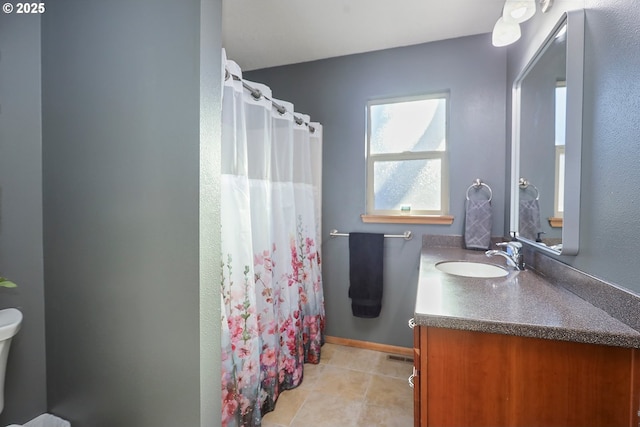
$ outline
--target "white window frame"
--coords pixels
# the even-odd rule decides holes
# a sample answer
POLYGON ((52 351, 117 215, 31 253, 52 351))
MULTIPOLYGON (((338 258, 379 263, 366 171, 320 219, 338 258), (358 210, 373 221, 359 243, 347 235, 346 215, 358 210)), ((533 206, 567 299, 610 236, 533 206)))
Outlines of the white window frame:
POLYGON ((565 146, 555 146, 555 186, 554 209, 554 214, 556 218, 563 218, 564 210, 564 180, 565 158, 565 146))
MULTIPOLYGON (((557 145, 556 141, 555 150, 555 181, 554 185, 555 189, 554 202, 554 216, 557 218, 563 218, 564 210, 564 203, 565 177, 564 173, 565 169, 565 145, 557 145)), ((566 88, 566 81, 556 81, 556 92, 555 90, 556 107, 557 109, 557 88, 566 88)), ((566 118, 565 121, 563 128, 566 128, 566 118)), ((565 102, 566 104, 566 97, 565 102)))
POLYGON ((401 217, 412 216, 447 216, 449 209, 449 163, 448 159, 449 147, 449 126, 450 96, 448 90, 434 93, 405 97, 386 98, 371 100, 367 103, 366 109, 367 123, 366 146, 366 211, 368 216, 397 216, 401 217), (445 149, 441 151, 406 152, 375 154, 371 154, 370 150, 371 132, 371 106, 416 101, 429 99, 445 99, 445 149), (441 191, 440 210, 412 210, 408 212, 400 210, 375 210, 374 177, 375 162, 385 161, 426 160, 439 159, 441 163, 441 191))

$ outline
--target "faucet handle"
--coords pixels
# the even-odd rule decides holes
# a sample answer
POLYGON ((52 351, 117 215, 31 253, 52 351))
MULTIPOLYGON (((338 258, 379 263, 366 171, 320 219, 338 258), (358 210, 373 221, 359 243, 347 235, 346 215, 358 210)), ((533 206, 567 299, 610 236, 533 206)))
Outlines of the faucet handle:
POLYGON ((510 255, 517 255, 519 254, 521 249, 522 249, 522 243, 515 241, 509 241, 507 242, 500 242, 496 243, 497 246, 506 248, 506 252, 510 255))

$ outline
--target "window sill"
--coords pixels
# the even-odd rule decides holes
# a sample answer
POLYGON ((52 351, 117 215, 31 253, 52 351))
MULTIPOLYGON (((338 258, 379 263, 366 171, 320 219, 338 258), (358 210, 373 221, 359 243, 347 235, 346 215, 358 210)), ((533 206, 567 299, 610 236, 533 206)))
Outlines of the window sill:
POLYGON ((561 228, 563 225, 563 218, 559 217, 551 217, 548 219, 551 227, 556 228, 561 228))
POLYGON ((452 224, 454 220, 454 217, 449 215, 372 215, 362 214, 361 217, 363 223, 391 223, 414 224, 425 224, 448 225, 452 224))

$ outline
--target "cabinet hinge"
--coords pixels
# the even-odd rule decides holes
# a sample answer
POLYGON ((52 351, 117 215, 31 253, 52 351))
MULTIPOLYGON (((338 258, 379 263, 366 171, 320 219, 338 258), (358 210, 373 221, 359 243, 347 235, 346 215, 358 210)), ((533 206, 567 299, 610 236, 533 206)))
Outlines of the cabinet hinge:
POLYGON ((415 320, 414 318, 410 318, 408 321, 408 324, 409 328, 414 329, 414 328, 416 325, 415 320))

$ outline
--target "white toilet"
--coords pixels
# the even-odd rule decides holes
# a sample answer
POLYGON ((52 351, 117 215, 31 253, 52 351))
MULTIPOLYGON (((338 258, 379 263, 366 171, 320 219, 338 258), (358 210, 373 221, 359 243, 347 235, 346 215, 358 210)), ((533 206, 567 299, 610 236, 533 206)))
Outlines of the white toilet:
POLYGON ((14 308, 10 308, 6 309, 0 310, 0 414, 4 407, 4 384, 6 369, 6 365, 10 346, 12 338, 16 335, 20 328, 23 316, 21 312, 14 308))

